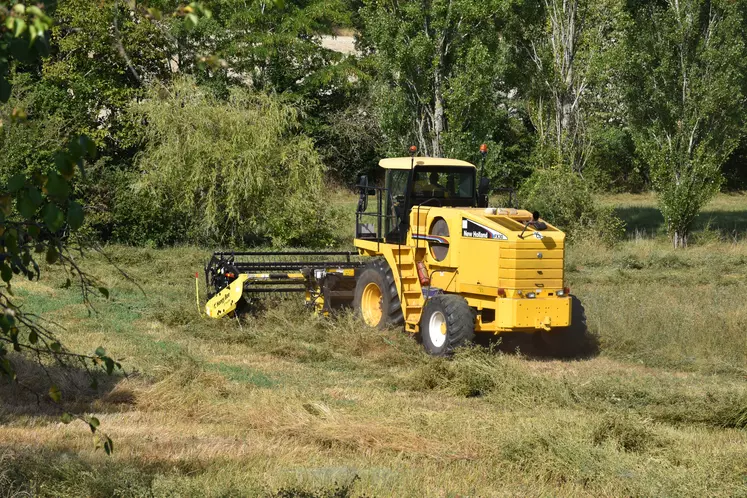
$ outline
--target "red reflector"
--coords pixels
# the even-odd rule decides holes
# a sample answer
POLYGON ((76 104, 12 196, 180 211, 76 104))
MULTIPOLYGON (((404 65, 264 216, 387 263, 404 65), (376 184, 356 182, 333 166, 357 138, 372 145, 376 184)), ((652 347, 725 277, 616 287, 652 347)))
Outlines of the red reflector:
POLYGON ((570 293, 570 288, 568 287, 564 287, 563 291, 565 295, 569 295, 570 293))
POLYGON ((501 297, 506 297, 507 294, 506 293, 505 289, 501 288, 500 287, 497 291, 498 296, 501 297))
POLYGON ((226 277, 230 278, 234 278, 236 274, 228 272, 230 273, 225 273, 226 277))

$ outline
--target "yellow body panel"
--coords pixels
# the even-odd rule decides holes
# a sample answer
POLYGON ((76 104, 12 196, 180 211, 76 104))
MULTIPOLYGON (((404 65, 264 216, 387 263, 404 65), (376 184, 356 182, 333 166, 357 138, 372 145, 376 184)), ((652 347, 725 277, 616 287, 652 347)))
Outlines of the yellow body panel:
POLYGON ((564 327, 570 325, 571 307, 569 298, 550 298, 518 299, 505 298, 498 300, 498 308, 496 312, 495 330, 498 331, 519 328, 548 330, 552 327, 564 327))
POLYGON ((241 274, 229 285, 219 292, 208 301, 205 306, 205 311, 208 316, 212 318, 220 318, 234 310, 243 293, 243 284, 250 276, 246 274, 241 274))
POLYGON ((392 269, 405 312, 406 328, 417 332, 424 301, 414 262, 423 261, 431 279, 431 286, 447 293, 459 293, 478 313, 475 330, 479 332, 524 332, 569 326, 571 318, 571 298, 556 294, 563 289, 565 233, 551 226, 540 232, 529 229, 520 237, 526 221, 531 220, 531 213, 525 210, 441 207, 414 207, 410 215, 410 229, 405 242, 401 247, 394 244, 356 239, 354 243, 361 254, 384 257, 392 269), (439 217, 447 222, 449 235, 441 235, 441 241, 424 240, 424 236, 432 235, 430 229, 439 217), (434 243, 448 248, 447 255, 438 262, 431 248, 434 243), (398 274, 403 277, 401 286, 398 274))

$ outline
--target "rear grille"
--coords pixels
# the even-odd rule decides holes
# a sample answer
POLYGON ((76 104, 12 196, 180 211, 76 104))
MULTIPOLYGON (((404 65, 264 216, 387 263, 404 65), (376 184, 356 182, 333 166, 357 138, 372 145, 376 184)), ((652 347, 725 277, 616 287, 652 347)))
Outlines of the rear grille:
POLYGON ((501 247, 499 261, 499 287, 509 289, 519 289, 523 290, 546 289, 549 293, 563 288, 564 240, 555 241, 551 236, 546 236, 543 240, 538 240, 533 238, 515 242, 507 242, 501 247))

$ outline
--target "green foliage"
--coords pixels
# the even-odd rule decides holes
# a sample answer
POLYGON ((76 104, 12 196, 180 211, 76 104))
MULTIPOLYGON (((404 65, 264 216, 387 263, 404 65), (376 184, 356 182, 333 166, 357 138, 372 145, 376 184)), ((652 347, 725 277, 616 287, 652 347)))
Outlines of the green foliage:
POLYGON ((458 156, 468 160, 476 158, 480 142, 496 144, 488 169, 493 172, 512 166, 526 149, 524 121, 509 97, 522 81, 516 69, 524 58, 517 55, 506 35, 520 33, 516 20, 522 17, 530 24, 534 18, 532 7, 519 2, 490 1, 486 2, 441 0, 425 3, 410 1, 395 3, 376 0, 368 0, 361 14, 365 24, 360 44, 370 51, 378 83, 375 100, 388 154, 403 155, 409 145, 417 144, 422 155, 443 156, 458 156))
POLYGON ((634 142, 629 129, 621 126, 596 124, 588 130, 589 139, 594 145, 589 154, 583 174, 584 178, 600 189, 610 192, 640 192, 646 188, 648 169, 637 156, 634 142))
POLYGON ((0 102, 7 102, 11 94, 11 84, 9 77, 12 60, 32 61, 41 54, 47 53, 49 46, 48 33, 53 21, 43 10, 43 4, 28 6, 22 2, 3 0, 0 4, 0 102))
POLYGON ((0 156, 0 179, 6 182, 16 173, 28 173, 49 167, 58 151, 63 148, 74 135, 71 131, 77 128, 77 115, 79 110, 68 98, 63 90, 47 83, 36 80, 28 73, 15 73, 12 78, 13 86, 12 99, 8 103, 0 104, 0 117, 11 117, 0 129, 0 147, 3 152, 0 156), (25 120, 12 119, 13 113, 21 110, 25 115, 25 120))
POLYGON ((186 64, 179 63, 180 72, 192 72, 189 62, 192 52, 199 62, 195 75, 199 84, 212 89, 218 95, 226 99, 232 85, 249 86, 257 90, 282 94, 300 110, 299 120, 304 133, 314 138, 327 165, 341 179, 348 179, 375 155, 372 151, 379 134, 372 116, 365 114, 366 106, 367 79, 354 58, 322 47, 321 36, 334 34, 334 27, 348 25, 350 21, 350 8, 344 0, 306 0, 299 2, 288 2, 276 9, 264 1, 220 0, 211 3, 213 18, 190 31, 182 27, 171 30, 183 49, 180 57, 185 59, 186 64))
POLYGON ((323 122, 316 127, 315 134, 317 147, 324 163, 332 174, 338 179, 349 184, 355 184, 361 174, 375 175, 380 152, 384 146, 382 138, 382 132, 375 114, 377 110, 370 100, 371 96, 368 92, 363 92, 356 98, 349 99, 350 103, 346 108, 330 112, 323 122))
POLYGON ((675 246, 686 246, 691 226, 700 209, 718 192, 722 180, 720 168, 738 144, 744 121, 743 107, 745 100, 742 90, 747 72, 742 12, 739 4, 727 1, 684 0, 663 5, 655 4, 634 5, 629 9, 630 21, 620 48, 625 57, 620 71, 638 152, 650 164, 652 184, 659 197, 659 204, 675 246))
POLYGON ((149 99, 132 109, 147 122, 145 149, 137 161, 141 174, 138 180, 119 192, 117 238, 131 240, 134 232, 141 242, 149 240, 157 244, 181 241, 228 244, 256 243, 268 239, 275 245, 300 244, 323 246, 330 243, 334 220, 323 196, 322 182, 324 169, 311 141, 298 133, 298 111, 277 98, 234 88, 227 101, 219 100, 196 87, 193 80, 184 79, 168 90, 153 91, 149 99))
POLYGON ((604 244, 612 244, 622 238, 626 229, 624 223, 615 216, 611 207, 600 206, 596 200, 594 191, 590 185, 576 174, 560 168, 536 170, 523 186, 519 194, 525 208, 539 211, 541 216, 567 233, 571 240, 590 238, 601 240, 604 244))
POLYGON ((178 50, 162 27, 143 18, 142 14, 129 9, 127 2, 112 0, 93 2, 85 0, 65 0, 60 2, 55 12, 58 21, 52 31, 55 52, 43 64, 43 80, 67 91, 66 100, 84 107, 82 119, 74 133, 85 133, 93 140, 104 156, 122 154, 136 143, 139 134, 136 125, 126 119, 125 111, 132 100, 143 97, 142 80, 168 81, 171 74, 168 62, 178 50))
POLYGON ((197 46, 211 45, 212 55, 218 60, 226 62, 219 68, 215 68, 216 73, 236 82, 250 82, 255 88, 291 93, 320 101, 324 99, 327 89, 337 95, 335 85, 346 87, 351 68, 346 64, 338 64, 345 58, 340 54, 322 49, 319 44, 319 35, 332 32, 332 26, 346 24, 348 20, 348 11, 342 0, 306 0, 299 2, 289 2, 280 8, 268 8, 268 4, 260 0, 254 0, 248 3, 243 0, 218 0, 211 2, 213 18, 189 33, 180 28, 174 32, 177 40, 184 40, 184 47, 196 42, 197 46))

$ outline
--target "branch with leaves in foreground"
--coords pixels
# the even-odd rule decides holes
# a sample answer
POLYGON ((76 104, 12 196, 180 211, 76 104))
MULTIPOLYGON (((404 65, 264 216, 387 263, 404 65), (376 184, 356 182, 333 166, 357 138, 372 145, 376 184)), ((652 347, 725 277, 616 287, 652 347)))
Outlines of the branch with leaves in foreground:
MULTIPOLYGON (((84 162, 96 156, 95 146, 87 137, 81 136, 71 141, 66 148, 56 154, 54 165, 26 174, 16 174, 0 190, 0 377, 35 395, 39 403, 46 402, 56 407, 65 423, 78 419, 87 424, 94 435, 95 444, 109 454, 113 449, 112 439, 98 430, 100 421, 93 416, 73 415, 62 408, 62 392, 48 369, 54 366, 67 373, 79 369, 86 373, 92 388, 97 388, 96 371, 104 371, 110 375, 122 366, 100 347, 89 355, 67 350, 52 329, 56 325, 36 315, 17 301, 13 292, 13 283, 23 278, 34 280, 40 277, 39 259, 43 257, 47 264, 59 264, 67 274, 66 286, 78 285, 86 305, 91 306, 90 295, 96 290, 108 298, 108 290, 101 286, 78 266, 74 255, 81 255, 88 246, 76 233, 84 222, 84 208, 74 199, 72 182, 77 172, 84 175, 84 162), (50 387, 46 388, 19 378, 16 363, 29 357, 44 371, 50 387)), ((22 2, 0 0, 0 101, 7 102, 11 96, 10 71, 14 59, 29 61, 45 54, 49 47, 49 30, 53 21, 43 10, 43 5, 26 5, 22 2)), ((6 116, 0 116, 0 126, 22 126, 26 116, 22 110, 15 109, 6 116)))
POLYGON ((75 233, 83 224, 84 215, 83 208, 72 196, 72 181, 77 171, 83 172, 84 159, 95 155, 95 149, 87 137, 79 137, 57 156, 55 168, 45 172, 40 171, 30 175, 18 174, 11 178, 0 194, 0 315, 0 376, 17 384, 23 389, 34 394, 39 402, 45 401, 54 404, 62 414, 62 421, 67 423, 77 418, 88 424, 95 437, 96 444, 110 454, 113 447, 111 439, 105 434, 98 432, 99 422, 94 416, 76 416, 61 409, 62 393, 49 371, 50 366, 59 367, 62 371, 83 370, 90 381, 90 388, 97 388, 96 371, 104 371, 110 375, 122 365, 100 347, 88 355, 68 350, 54 332, 54 325, 26 309, 14 299, 13 283, 22 277, 31 280, 40 278, 39 258, 44 258, 47 264, 59 264, 67 274, 66 287, 78 286, 85 302, 89 307, 91 292, 98 292, 108 298, 108 290, 80 268, 76 261, 75 255, 81 255, 88 245, 75 233), (50 386, 46 393, 42 393, 37 385, 29 384, 19 378, 14 359, 32 358, 44 372, 50 386))

